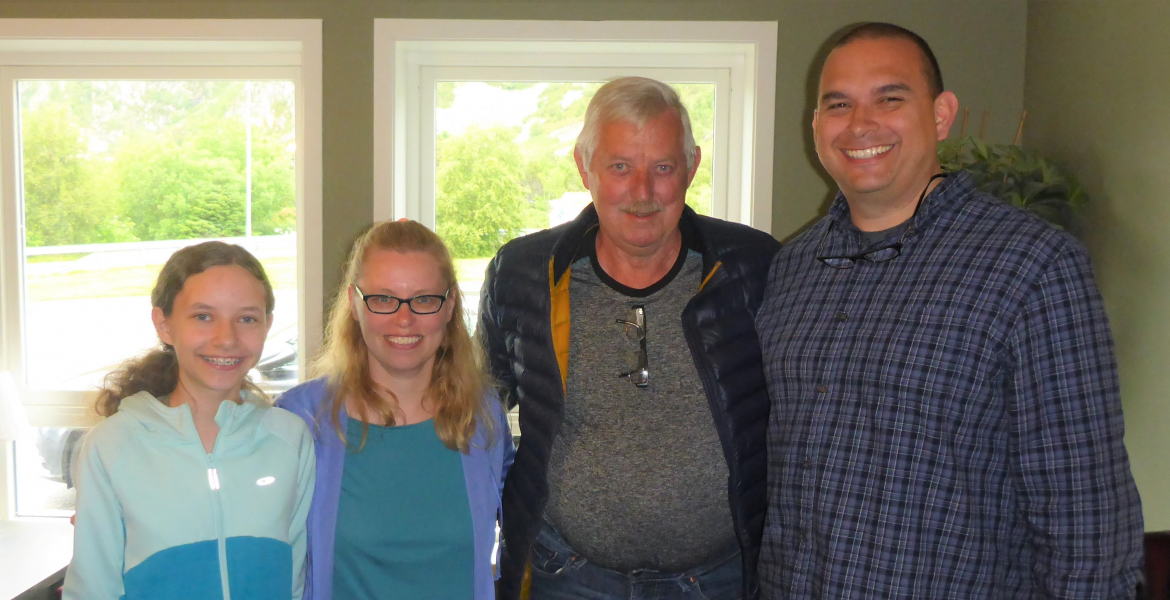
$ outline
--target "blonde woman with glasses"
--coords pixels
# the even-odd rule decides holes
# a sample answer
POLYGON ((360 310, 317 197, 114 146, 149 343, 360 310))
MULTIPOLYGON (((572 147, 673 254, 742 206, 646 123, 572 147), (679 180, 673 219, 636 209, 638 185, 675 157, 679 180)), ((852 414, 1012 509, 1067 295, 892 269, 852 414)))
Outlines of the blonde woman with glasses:
POLYGON ((328 325, 325 345, 312 370, 320 377, 285 392, 278 404, 300 415, 310 425, 316 441, 318 477, 309 518, 309 571, 304 598, 313 600, 393 598, 494 599, 493 556, 502 485, 514 451, 502 405, 486 384, 474 344, 464 323, 462 301, 449 252, 437 235, 415 221, 377 223, 354 243, 328 325))

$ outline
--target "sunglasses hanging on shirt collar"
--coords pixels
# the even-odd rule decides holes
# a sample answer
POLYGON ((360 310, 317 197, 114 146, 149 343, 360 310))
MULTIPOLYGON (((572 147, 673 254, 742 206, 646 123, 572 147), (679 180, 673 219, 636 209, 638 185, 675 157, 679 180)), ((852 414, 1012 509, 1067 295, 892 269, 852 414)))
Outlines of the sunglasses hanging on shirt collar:
POLYGON ((636 367, 628 371, 619 373, 618 378, 630 378, 636 387, 641 388, 648 387, 648 361, 646 337, 646 330, 645 309, 644 305, 634 305, 633 310, 633 320, 617 319, 617 323, 623 325, 626 337, 639 342, 639 348, 636 367))
MULTIPOLYGON (((826 256, 822 255, 824 247, 835 220, 830 220, 820 245, 816 259, 830 267, 838 269, 851 269, 860 261, 877 263, 889 261, 900 256, 905 238, 912 226, 908 225, 896 242, 876 248, 866 250, 857 254, 826 256)), ((921 194, 913 212, 908 222, 912 223, 932 182, 936 179, 946 177, 948 173, 939 173, 931 177, 921 194)))

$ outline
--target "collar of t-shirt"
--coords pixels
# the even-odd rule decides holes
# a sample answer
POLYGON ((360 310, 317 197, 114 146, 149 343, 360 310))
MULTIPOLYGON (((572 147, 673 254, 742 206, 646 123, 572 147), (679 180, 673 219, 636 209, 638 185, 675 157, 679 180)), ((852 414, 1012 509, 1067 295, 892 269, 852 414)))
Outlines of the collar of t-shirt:
POLYGON ((872 246, 880 242, 889 237, 902 234, 908 228, 910 220, 907 220, 893 227, 881 231, 867 232, 862 232, 867 248, 872 246))
POLYGON ((689 223, 685 219, 680 221, 679 228, 682 235, 682 241, 676 261, 668 273, 655 283, 645 288, 632 288, 624 285, 610 277, 599 264, 596 251, 596 237, 600 228, 596 226, 587 231, 579 248, 578 255, 574 258, 574 262, 582 258, 588 257, 595 273, 604 284, 621 294, 629 297, 640 298, 646 297, 667 286, 683 268, 689 250, 698 250, 694 233, 689 223))

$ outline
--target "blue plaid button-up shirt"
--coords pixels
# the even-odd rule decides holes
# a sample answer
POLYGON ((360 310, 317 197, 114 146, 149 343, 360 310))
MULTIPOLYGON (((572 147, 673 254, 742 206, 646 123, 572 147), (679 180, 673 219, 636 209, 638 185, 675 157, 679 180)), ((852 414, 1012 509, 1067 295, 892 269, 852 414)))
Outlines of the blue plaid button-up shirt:
POLYGON ((759 569, 764 599, 935 599, 1130 598, 1140 577, 1143 529, 1140 504, 1123 443, 1123 425, 1112 339, 1087 254, 1074 238, 973 188, 966 175, 948 176, 923 202, 906 235, 901 256, 884 263, 859 262, 854 269, 836 270, 815 260, 823 240, 822 256, 853 254, 865 248, 840 194, 826 217, 777 254, 757 323, 773 405, 769 423, 768 509, 759 569))

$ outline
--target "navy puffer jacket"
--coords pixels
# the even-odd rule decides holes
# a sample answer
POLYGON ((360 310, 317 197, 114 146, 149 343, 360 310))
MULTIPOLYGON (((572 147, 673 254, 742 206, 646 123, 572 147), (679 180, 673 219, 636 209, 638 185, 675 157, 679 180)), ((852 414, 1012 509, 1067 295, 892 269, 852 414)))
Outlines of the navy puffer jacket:
MULTIPOLYGON (((562 425, 569 346, 569 269, 585 233, 599 222, 591 204, 572 222, 511 241, 500 250, 488 267, 482 299, 478 333, 486 350, 492 375, 498 380, 510 406, 520 404, 520 429, 524 437, 506 481, 503 497, 503 551, 497 597, 502 600, 520 599, 529 555, 538 530, 548 494, 547 471, 551 447, 562 425)), ((682 313, 683 329, 708 399, 730 473, 728 495, 733 522, 743 555, 745 599, 758 598, 756 568, 766 508, 766 459, 765 436, 770 406, 754 324, 755 314, 762 301, 770 262, 781 245, 770 235, 742 225, 701 216, 686 208, 682 217, 693 231, 695 247, 703 254, 703 284, 682 313)))

